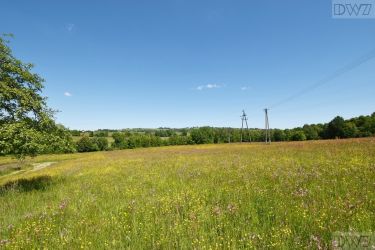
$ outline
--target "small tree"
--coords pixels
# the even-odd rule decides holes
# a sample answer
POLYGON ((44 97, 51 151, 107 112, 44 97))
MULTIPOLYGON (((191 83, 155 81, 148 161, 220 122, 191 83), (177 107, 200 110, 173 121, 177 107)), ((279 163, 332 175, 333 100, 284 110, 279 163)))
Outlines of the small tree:
POLYGON ((70 135, 64 127, 56 125, 53 119, 54 112, 46 106, 46 98, 41 95, 43 87, 43 79, 39 76, 31 72, 33 64, 24 63, 17 59, 13 56, 11 50, 7 45, 6 36, 0 36, 0 154, 12 154, 19 159, 23 159, 27 156, 35 156, 41 153, 54 152, 70 152, 74 150, 70 135))
POLYGON ((96 139, 91 138, 86 135, 84 136, 76 142, 77 151, 80 152, 87 152, 98 151, 99 149, 99 148, 95 140, 96 139))
POLYGON ((108 149, 109 145, 107 138, 103 137, 98 137, 90 139, 93 140, 96 145, 97 145, 99 151, 104 151, 108 149))
POLYGON ((112 147, 120 149, 124 149, 128 147, 127 146, 126 137, 124 133, 116 132, 112 134, 114 141, 112 145, 112 147))

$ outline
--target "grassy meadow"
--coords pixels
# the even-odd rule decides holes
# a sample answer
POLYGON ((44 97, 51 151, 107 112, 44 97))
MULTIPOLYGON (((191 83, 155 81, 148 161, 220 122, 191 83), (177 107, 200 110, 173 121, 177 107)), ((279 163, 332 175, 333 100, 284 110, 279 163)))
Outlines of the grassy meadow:
MULTIPOLYGON (((364 139, 274 143, 270 145, 260 144, 232 144, 166 147, 64 155, 44 155, 28 161, 29 167, 0 175, 0 249, 27 249, 34 248, 57 249, 184 249, 188 248, 207 249, 273 248, 278 249, 319 249, 331 247, 332 233, 338 231, 375 232, 375 138, 364 139)), ((15 164, 13 159, 4 156, 0 161, 0 167, 15 164)))

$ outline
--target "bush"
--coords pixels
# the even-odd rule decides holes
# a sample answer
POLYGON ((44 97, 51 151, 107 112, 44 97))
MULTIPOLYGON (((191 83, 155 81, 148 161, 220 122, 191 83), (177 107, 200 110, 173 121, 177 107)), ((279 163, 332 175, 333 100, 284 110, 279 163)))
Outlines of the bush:
POLYGON ((79 152, 87 152, 98 151, 99 149, 99 148, 95 140, 96 139, 89 138, 88 136, 84 136, 78 141, 77 141, 76 145, 78 153, 79 152))
POLYGON ((107 138, 103 137, 96 137, 91 139, 97 146, 100 151, 103 151, 108 150, 109 146, 109 144, 107 138))
POLYGON ((100 130, 96 132, 95 131, 93 135, 96 137, 108 137, 109 135, 108 131, 102 130, 100 130))
POLYGON ((114 141, 112 145, 112 147, 120 149, 124 149, 127 148, 127 143, 125 138, 125 134, 124 133, 116 132, 115 133, 114 132, 112 136, 114 140, 114 141))

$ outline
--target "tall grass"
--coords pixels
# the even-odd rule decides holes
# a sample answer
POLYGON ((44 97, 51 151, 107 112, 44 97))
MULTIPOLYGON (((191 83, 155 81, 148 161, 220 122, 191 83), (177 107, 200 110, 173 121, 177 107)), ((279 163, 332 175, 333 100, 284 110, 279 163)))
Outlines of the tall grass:
POLYGON ((182 146, 80 154, 57 156, 42 156, 44 161, 60 161, 48 168, 0 177, 0 248, 48 248, 52 249, 97 248, 111 249, 116 248, 139 249, 192 248, 207 249, 274 248, 283 249, 331 247, 332 234, 337 231, 353 231, 370 233, 375 231, 375 139, 370 139, 357 140, 275 143, 271 145, 249 144, 182 146), (19 185, 26 181, 28 189, 19 185))

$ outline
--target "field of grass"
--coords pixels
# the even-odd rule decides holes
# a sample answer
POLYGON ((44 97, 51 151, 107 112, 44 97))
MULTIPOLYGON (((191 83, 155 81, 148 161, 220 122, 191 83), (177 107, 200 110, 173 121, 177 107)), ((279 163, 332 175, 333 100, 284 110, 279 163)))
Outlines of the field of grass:
MULTIPOLYGON (((235 144, 167 147, 65 155, 40 156, 30 162, 56 162, 48 167, 17 172, 0 176, 0 248, 33 248, 66 249, 86 248, 115 249, 121 248, 136 249, 192 248, 207 249, 272 248, 282 249, 311 248, 331 248, 332 233, 338 231, 375 233, 375 138, 351 140, 275 143, 271 145, 257 144, 235 144)), ((0 158, 0 165, 13 162, 10 158, 0 158)))

